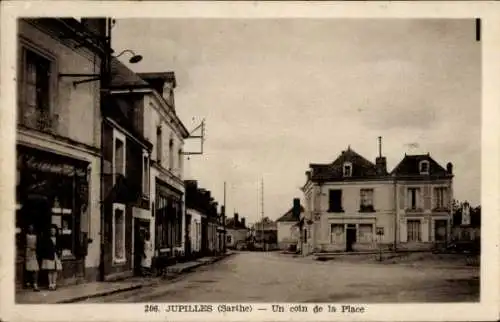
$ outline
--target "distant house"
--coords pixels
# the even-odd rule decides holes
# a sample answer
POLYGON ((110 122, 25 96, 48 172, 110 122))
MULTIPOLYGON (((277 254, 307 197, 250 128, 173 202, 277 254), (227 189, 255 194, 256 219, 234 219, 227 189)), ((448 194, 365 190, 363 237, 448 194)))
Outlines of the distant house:
POLYGON ((353 251, 374 248, 381 244, 386 247, 409 248, 432 247, 434 243, 446 242, 450 239, 452 187, 452 164, 450 163, 444 168, 428 155, 406 155, 391 173, 387 172, 386 159, 380 154, 373 163, 357 153, 349 147, 338 156, 331 164, 310 164, 310 170, 306 172, 307 180, 303 188, 306 211, 300 216, 304 223, 301 234, 304 243, 302 252, 341 251, 353 251))
POLYGON ((468 203, 464 203, 458 207, 454 211, 453 215, 452 232, 452 240, 459 241, 474 241, 480 239, 481 221, 481 207, 470 207, 468 203))
MULTIPOLYGON (((300 220, 300 214, 294 215, 292 207, 291 209, 278 219, 276 220, 277 228, 277 239, 278 245, 280 249, 286 249, 290 248, 290 246, 298 244, 300 237, 300 232, 298 224, 300 220)), ((304 213, 304 207, 300 204, 300 213, 304 213)))
POLYGON ((263 243, 272 247, 277 247, 277 223, 273 221, 266 217, 262 221, 254 224, 253 229, 253 233, 256 243, 263 243))
POLYGON ((244 245, 246 241, 249 236, 249 230, 246 225, 246 221, 243 216, 240 220, 238 213, 235 213, 233 218, 226 219, 226 247, 232 249, 241 249, 246 246, 244 245))

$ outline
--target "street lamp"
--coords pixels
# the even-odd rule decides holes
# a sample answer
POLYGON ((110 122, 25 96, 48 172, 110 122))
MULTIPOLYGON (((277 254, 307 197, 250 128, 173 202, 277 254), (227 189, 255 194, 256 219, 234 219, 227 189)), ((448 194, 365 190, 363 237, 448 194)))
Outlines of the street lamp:
POLYGON ((139 62, 144 58, 140 55, 135 54, 135 52, 129 49, 126 49, 122 51, 122 52, 115 56, 115 58, 117 58, 121 56, 126 53, 129 53, 133 56, 129 59, 129 63, 133 64, 139 62))

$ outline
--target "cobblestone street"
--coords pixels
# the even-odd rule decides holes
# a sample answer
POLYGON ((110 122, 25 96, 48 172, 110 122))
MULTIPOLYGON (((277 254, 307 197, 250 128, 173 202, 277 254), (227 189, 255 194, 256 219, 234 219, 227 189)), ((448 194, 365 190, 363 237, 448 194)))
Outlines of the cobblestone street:
POLYGON ((458 263, 426 265, 418 265, 378 263, 374 261, 353 263, 341 261, 318 262, 308 258, 296 258, 276 252, 270 253, 260 253, 242 252, 234 255, 213 265, 206 266, 184 276, 180 280, 167 281, 159 285, 105 297, 89 299, 84 303, 119 302, 331 302, 337 303, 342 302, 382 303, 387 302, 458 302, 479 300, 479 268, 462 265, 458 263))

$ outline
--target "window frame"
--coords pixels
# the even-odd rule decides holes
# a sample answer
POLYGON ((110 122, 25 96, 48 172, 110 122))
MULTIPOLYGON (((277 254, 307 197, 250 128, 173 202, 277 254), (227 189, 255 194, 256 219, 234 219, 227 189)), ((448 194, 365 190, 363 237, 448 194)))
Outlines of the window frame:
POLYGON ((125 204, 113 203, 112 210, 113 208, 112 219, 112 254, 113 264, 122 264, 127 262, 126 245, 126 209, 125 204), (116 240, 115 236, 117 227, 116 226, 116 210, 122 211, 123 217, 122 234, 123 232, 123 258, 116 257, 116 240))
POLYGON ((448 187, 444 186, 437 186, 439 187, 434 187, 433 192, 434 197, 433 200, 434 203, 433 208, 436 209, 447 209, 449 208, 448 201, 448 187), (438 202, 441 201, 441 203, 438 202))
POLYGON ((420 219, 407 219, 406 223, 407 241, 408 242, 422 242, 422 220, 420 219), (417 240, 412 240, 414 239, 410 238, 410 231, 409 226, 410 228, 410 223, 417 223, 417 240))
POLYGON ((162 152, 163 154, 162 148, 162 144, 163 140, 162 135, 162 126, 160 125, 158 125, 156 129, 156 145, 155 143, 156 151, 156 159, 157 163, 161 165, 162 161, 162 156, 163 158, 162 152))
POLYGON ((360 198, 359 211, 362 212, 375 212, 374 203, 374 193, 375 189, 373 188, 361 188, 360 191, 360 198), (363 192, 369 193, 366 195, 370 197, 367 199, 371 202, 370 203, 365 205, 364 203, 363 205, 363 192))
POLYGON ((342 189, 329 189, 328 202, 328 212, 339 213, 344 212, 343 207, 343 194, 342 189), (340 199, 339 204, 337 207, 333 204, 332 199, 332 195, 334 192, 335 191, 340 191, 340 199))
MULTIPOLYGON (((26 95, 27 81, 27 57, 29 52, 48 62, 48 70, 47 99, 47 106, 44 112, 50 121, 49 129, 53 129, 53 121, 55 121, 57 117, 54 113, 56 106, 56 101, 58 86, 58 80, 57 76, 58 64, 57 56, 51 52, 34 43, 30 40, 20 35, 18 45, 18 55, 19 53, 18 64, 19 68, 17 76, 18 76, 18 92, 17 96, 18 100, 18 123, 22 124, 26 124, 24 116, 27 110, 27 99, 26 95)), ((37 124, 36 128, 38 129, 41 127, 37 124)))
POLYGON ((353 168, 352 163, 353 162, 344 162, 343 165, 342 169, 342 173, 343 177, 352 177, 353 168), (346 173, 346 170, 348 167, 349 171, 347 175, 346 173))
POLYGON ((150 156, 148 152, 144 150, 143 149, 142 158, 142 184, 141 182, 142 188, 142 194, 143 198, 148 199, 150 198, 150 156))
POLYGON ((122 173, 125 177, 126 173, 127 154, 126 151, 126 138, 125 134, 121 132, 117 129, 113 127, 113 142, 112 161, 112 165, 113 185, 117 184, 116 183, 117 170, 116 157, 116 141, 118 140, 122 142, 123 144, 123 156, 122 173))
POLYGON ((427 160, 423 160, 419 162, 419 173, 422 175, 428 175, 430 172, 430 162, 427 160), (426 165, 426 171, 423 170, 423 165, 426 165))
POLYGON ((345 242, 345 225, 340 223, 331 223, 330 226, 330 243, 333 244, 341 244, 345 242), (340 227, 340 233, 335 230, 334 227, 340 227), (338 239, 337 236, 340 236, 338 239), (335 239, 334 237, 335 235, 335 239))
POLYGON ((422 208, 421 202, 422 202, 421 190, 423 190, 419 187, 408 187, 407 189, 406 208, 408 210, 416 211, 422 208), (412 206, 412 201, 411 197, 412 197, 411 191, 415 191, 415 207, 412 206))

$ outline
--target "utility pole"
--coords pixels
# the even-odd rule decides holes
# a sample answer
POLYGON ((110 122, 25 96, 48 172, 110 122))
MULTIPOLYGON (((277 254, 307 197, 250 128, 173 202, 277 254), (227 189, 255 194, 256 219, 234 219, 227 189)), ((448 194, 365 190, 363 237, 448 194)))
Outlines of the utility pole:
POLYGON ((264 228, 264 181, 262 177, 261 186, 261 234, 262 238, 263 248, 265 251, 265 247, 264 228))
POLYGON ((226 250, 226 182, 224 182, 224 186, 223 203, 222 213, 223 229, 223 251, 225 254, 226 250))

